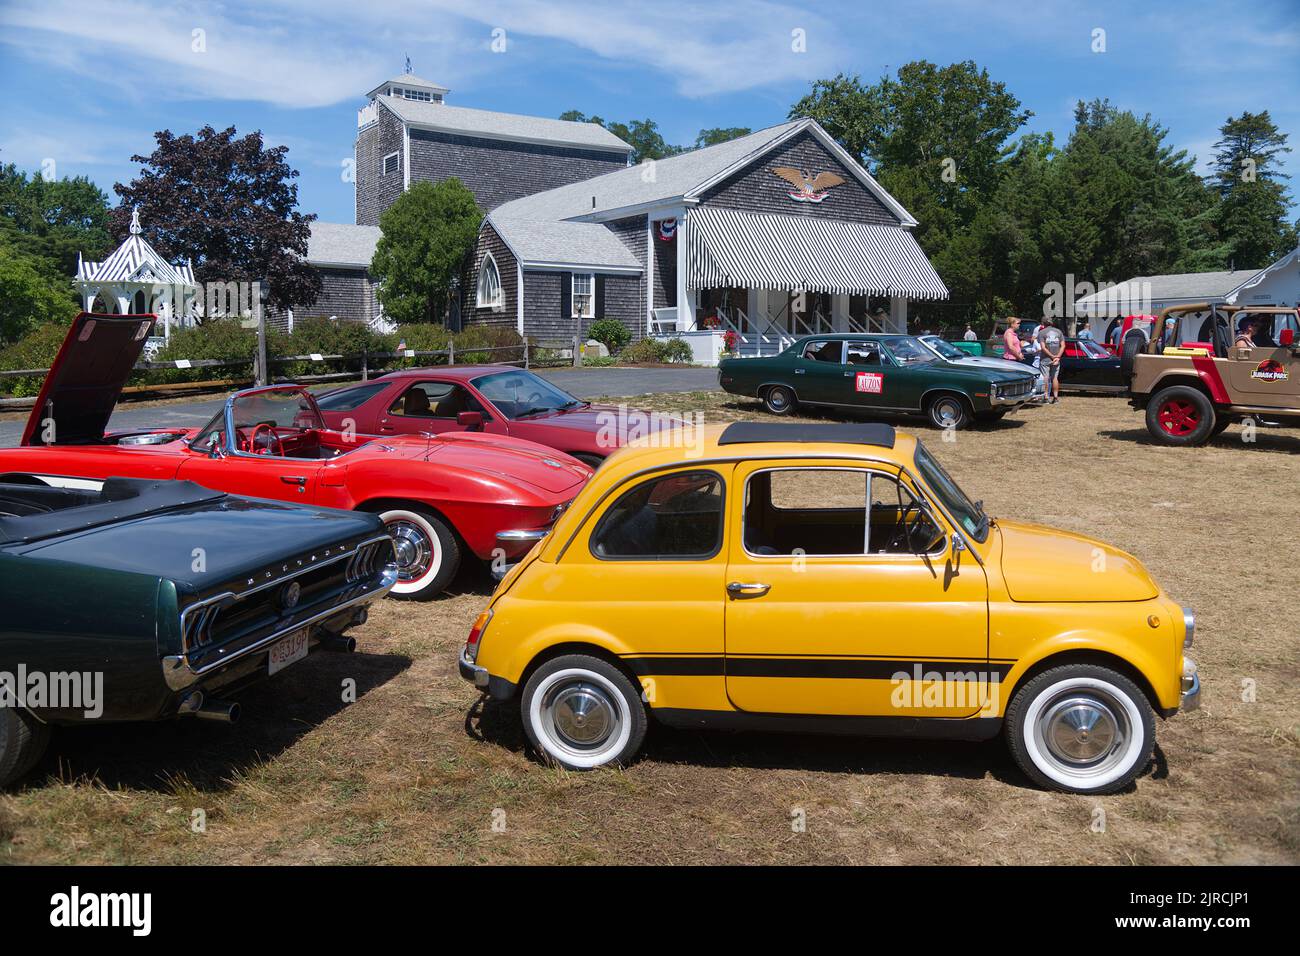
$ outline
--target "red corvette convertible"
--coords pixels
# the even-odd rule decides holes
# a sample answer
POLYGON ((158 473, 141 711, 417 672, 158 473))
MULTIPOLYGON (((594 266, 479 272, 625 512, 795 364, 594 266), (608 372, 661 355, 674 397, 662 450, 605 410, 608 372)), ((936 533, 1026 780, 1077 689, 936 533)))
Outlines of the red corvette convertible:
POLYGON ((552 447, 595 467, 632 437, 680 424, 671 418, 581 401, 530 371, 505 364, 410 369, 389 373, 368 382, 339 389, 318 397, 318 403, 329 427, 376 435, 461 432, 470 431, 520 438, 552 447))
POLYGON ((452 579, 466 551, 499 569, 526 554, 592 474, 587 465, 547 447, 503 436, 463 433, 373 438, 328 428, 312 395, 298 385, 280 385, 237 392, 204 428, 104 433, 108 419, 148 334, 153 316, 107 316, 84 313, 77 317, 45 382, 19 448, 0 450, 0 480, 13 473, 31 473, 53 484, 113 477, 188 479, 222 492, 380 513, 394 539, 400 576, 392 594, 426 597, 440 593, 452 579))

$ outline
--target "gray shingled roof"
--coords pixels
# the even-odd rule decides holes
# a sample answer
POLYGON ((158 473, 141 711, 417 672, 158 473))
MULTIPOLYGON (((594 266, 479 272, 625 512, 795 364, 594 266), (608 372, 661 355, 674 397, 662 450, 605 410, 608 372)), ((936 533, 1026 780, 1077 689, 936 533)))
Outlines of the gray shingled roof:
POLYGON ((648 179, 645 166, 634 166, 508 202, 492 212, 493 223, 512 219, 543 220, 561 220, 641 204, 663 201, 685 195, 701 184, 748 157, 761 151, 774 141, 797 126, 811 124, 809 120, 797 120, 755 132, 737 139, 659 160, 655 163, 653 178, 648 179))
POLYGON ((313 221, 308 246, 307 261, 313 265, 342 265, 368 268, 372 260, 381 231, 378 227, 313 221))
POLYGON ((411 74, 399 74, 378 85, 375 90, 394 85, 405 87, 420 88, 441 92, 449 92, 448 88, 440 84, 432 82, 411 74))
POLYGON ((494 228, 525 266, 541 264, 576 266, 592 266, 641 269, 641 264, 626 245, 604 225, 596 223, 514 219, 497 220, 494 216, 491 221, 494 228))
POLYGON ((1086 311, 1094 304, 1102 305, 1118 296, 1134 302, 1149 293, 1150 301, 1157 302, 1178 299, 1192 301, 1219 300, 1260 270, 1243 270, 1144 276, 1134 277, 1108 290, 1103 290, 1078 300, 1075 307, 1086 311))
POLYGON ((609 131, 594 123, 577 122, 451 106, 444 103, 421 102, 385 95, 376 98, 408 124, 464 135, 472 135, 629 152, 633 148, 609 131))

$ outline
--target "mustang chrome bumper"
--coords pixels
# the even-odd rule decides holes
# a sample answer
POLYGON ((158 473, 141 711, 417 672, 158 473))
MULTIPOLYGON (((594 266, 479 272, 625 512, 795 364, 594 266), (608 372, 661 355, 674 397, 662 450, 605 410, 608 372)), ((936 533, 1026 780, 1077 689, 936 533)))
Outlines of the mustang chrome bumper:
POLYGON ((205 677, 251 655, 266 651, 279 640, 302 629, 314 627, 329 619, 349 610, 359 610, 387 595, 398 579, 397 565, 391 563, 386 565, 376 586, 348 600, 323 609, 307 618, 295 621, 291 625, 280 628, 250 644, 205 665, 195 666, 186 654, 169 655, 162 658, 163 677, 169 689, 176 691, 184 690, 205 677))

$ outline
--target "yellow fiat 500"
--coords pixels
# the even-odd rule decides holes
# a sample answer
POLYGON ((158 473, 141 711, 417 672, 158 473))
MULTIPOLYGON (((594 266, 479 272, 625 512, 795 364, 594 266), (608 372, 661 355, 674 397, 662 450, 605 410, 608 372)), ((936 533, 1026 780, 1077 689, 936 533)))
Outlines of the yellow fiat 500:
POLYGON ((577 769, 630 762, 642 744, 650 716, 675 726, 987 739, 1003 730, 1018 766, 1042 787, 1101 794, 1127 786, 1148 764, 1154 743, 1154 712, 1166 717, 1199 704, 1199 681, 1189 656, 1195 619, 1162 591, 1135 557, 1087 537, 987 516, 918 441, 885 425, 738 423, 659 439, 678 447, 629 446, 606 461, 545 538, 503 579, 460 655, 460 674, 496 699, 518 699, 526 736, 550 762, 577 769))

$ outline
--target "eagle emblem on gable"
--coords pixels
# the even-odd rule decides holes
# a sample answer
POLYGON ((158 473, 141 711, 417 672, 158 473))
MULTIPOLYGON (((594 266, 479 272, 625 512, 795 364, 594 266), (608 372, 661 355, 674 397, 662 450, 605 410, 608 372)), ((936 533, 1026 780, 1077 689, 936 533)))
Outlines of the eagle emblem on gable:
POLYGON ((812 176, 801 170, 790 167, 774 167, 771 172, 795 188, 787 194, 793 201, 819 203, 825 199, 829 190, 845 182, 842 177, 832 172, 824 171, 812 176))

